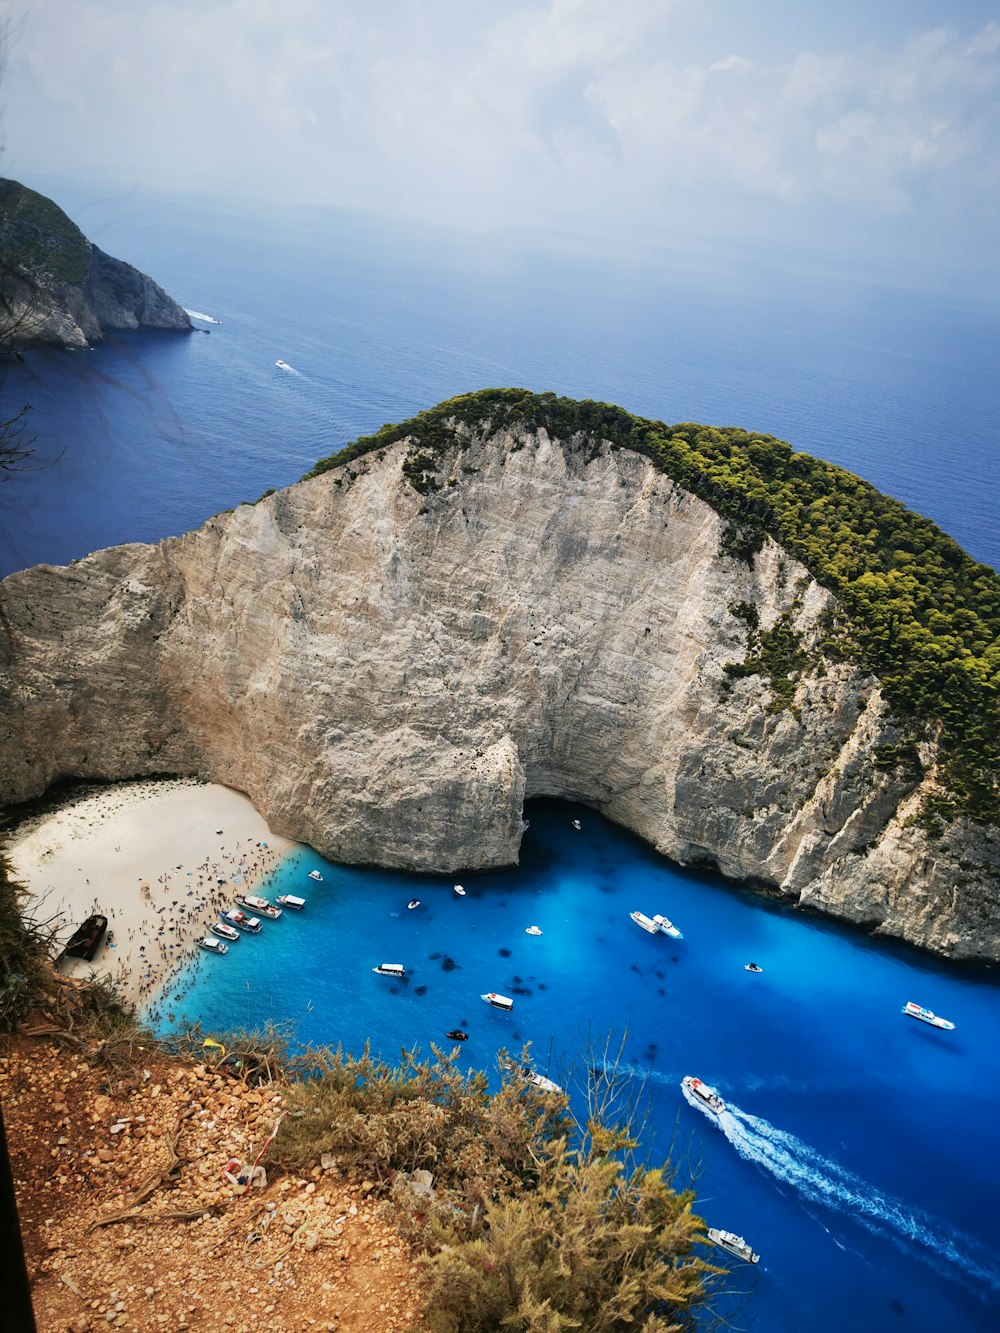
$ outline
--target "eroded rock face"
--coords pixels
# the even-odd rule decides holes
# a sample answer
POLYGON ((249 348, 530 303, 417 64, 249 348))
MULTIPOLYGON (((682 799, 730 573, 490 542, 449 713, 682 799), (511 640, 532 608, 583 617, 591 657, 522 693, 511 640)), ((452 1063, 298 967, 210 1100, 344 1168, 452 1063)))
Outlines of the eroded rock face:
POLYGON ((161 772, 196 772, 245 791, 277 831, 308 842, 333 859, 439 871, 506 864, 517 860, 524 798, 544 793, 587 802, 682 863, 704 865, 876 930, 961 958, 1000 958, 997 835, 957 823, 933 845, 909 819, 920 801, 911 777, 876 766, 874 748, 898 739, 875 679, 848 665, 822 666, 801 680, 791 709, 769 714, 767 683, 758 675, 730 683, 723 666, 745 658, 747 626, 730 608, 749 602, 765 628, 786 612, 809 644, 832 597, 777 546, 768 542, 751 566, 719 554, 720 518, 635 453, 554 441, 543 432, 482 440, 460 432, 440 474, 443 488, 423 497, 403 477, 404 442, 230 513, 181 538, 102 551, 69 568, 36 567, 0 583, 0 801, 24 800, 62 775, 115 778, 161 772))

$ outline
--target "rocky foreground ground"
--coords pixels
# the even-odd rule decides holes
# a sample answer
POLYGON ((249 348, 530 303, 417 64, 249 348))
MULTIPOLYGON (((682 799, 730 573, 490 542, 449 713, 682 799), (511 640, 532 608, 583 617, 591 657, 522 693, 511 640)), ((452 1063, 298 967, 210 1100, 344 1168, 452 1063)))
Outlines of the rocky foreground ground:
POLYGON ((0 1054, 0 1089, 39 1333, 79 1333, 101 1329, 148 1330, 344 1330, 416 1333, 423 1327, 418 1269, 392 1225, 390 1205, 378 1203, 372 1182, 348 1178, 335 1167, 313 1169, 307 1178, 269 1173, 266 1187, 246 1190, 224 1175, 231 1160, 251 1161, 267 1140, 283 1107, 280 1088, 253 1089, 211 1067, 165 1059, 155 1051, 137 1049, 134 1065, 114 1074, 94 1060, 90 1047, 21 1037, 0 1054))

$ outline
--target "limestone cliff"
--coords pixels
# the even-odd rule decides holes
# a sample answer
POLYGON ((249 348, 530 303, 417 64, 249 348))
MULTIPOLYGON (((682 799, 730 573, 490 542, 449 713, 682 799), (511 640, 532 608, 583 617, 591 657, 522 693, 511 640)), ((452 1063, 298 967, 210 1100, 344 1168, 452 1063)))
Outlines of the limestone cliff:
POLYGON ((556 440, 543 429, 480 430, 454 425, 438 449, 436 486, 421 486, 412 445, 405 439, 214 520, 180 538, 101 551, 68 568, 35 567, 0 583, 0 801, 21 801, 64 775, 106 778, 194 771, 246 791, 274 828, 338 860, 442 871, 507 864, 517 860, 525 797, 556 794, 588 803, 684 864, 710 867, 790 899, 959 959, 1000 959, 999 847, 995 830, 957 818, 935 842, 911 818, 935 769, 930 747, 920 773, 880 765, 879 756, 899 735, 875 676, 815 654, 798 679, 790 708, 770 712, 767 678, 724 671, 747 656, 747 606, 766 628, 785 616, 807 646, 819 643, 833 597, 770 539, 749 562, 723 553, 724 520, 638 454, 592 439, 556 440))
POLYGON ((108 255, 91 243, 61 209, 47 198, 9 179, 0 182, 0 345, 14 348, 45 344, 77 349, 101 341, 108 330, 159 329, 189 331, 192 326, 188 315, 154 281, 130 265, 108 255))

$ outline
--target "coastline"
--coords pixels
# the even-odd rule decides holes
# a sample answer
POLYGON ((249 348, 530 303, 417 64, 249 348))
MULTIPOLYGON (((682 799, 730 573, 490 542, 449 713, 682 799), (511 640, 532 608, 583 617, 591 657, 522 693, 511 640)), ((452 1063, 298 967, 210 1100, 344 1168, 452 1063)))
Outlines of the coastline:
POLYGON ((116 983, 123 998, 138 1010, 155 1004, 166 983, 184 966, 221 907, 233 906, 235 891, 253 893, 297 843, 273 834, 245 795, 222 785, 183 778, 120 783, 73 797, 59 807, 23 821, 13 831, 6 851, 15 877, 28 891, 27 911, 39 922, 52 922, 53 938, 61 946, 87 917, 98 911, 108 917, 108 932, 93 962, 70 960, 60 966, 66 975, 105 977, 116 983))

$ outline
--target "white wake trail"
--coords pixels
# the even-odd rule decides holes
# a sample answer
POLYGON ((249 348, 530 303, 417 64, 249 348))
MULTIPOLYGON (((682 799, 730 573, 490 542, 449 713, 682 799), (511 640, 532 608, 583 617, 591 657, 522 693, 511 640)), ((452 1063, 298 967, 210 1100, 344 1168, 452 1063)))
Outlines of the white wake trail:
POLYGON ((221 320, 215 318, 207 314, 185 308, 185 313, 191 318, 203 322, 215 325, 221 324, 221 320))

